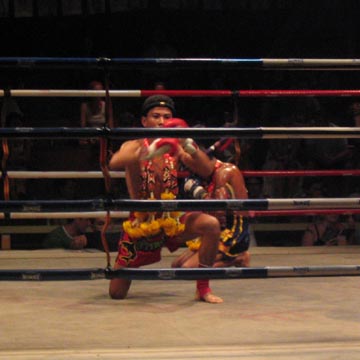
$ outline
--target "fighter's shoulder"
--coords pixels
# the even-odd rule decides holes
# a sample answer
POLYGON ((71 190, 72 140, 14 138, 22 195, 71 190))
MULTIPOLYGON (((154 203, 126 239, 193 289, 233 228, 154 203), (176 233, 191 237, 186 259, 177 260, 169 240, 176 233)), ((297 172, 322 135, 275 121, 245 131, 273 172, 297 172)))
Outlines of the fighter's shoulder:
POLYGON ((142 141, 140 139, 136 139, 134 140, 130 140, 126 141, 121 145, 121 149, 128 149, 128 150, 132 149, 136 149, 142 146, 142 141))
POLYGON ((219 172, 223 171, 230 172, 240 172, 239 168, 234 164, 226 162, 221 162, 221 166, 219 166, 218 170, 219 172))

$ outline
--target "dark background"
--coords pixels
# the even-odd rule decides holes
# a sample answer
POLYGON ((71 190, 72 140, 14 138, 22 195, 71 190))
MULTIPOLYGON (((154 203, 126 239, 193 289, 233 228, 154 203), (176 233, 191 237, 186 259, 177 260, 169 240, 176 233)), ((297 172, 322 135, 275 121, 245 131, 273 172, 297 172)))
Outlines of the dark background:
MULTIPOLYGON (((0 56, 31 57, 181 57, 257 58, 359 58, 359 16, 360 5, 359 1, 323 0, 222 0, 162 0, 97 0, 47 0, 4 1, 0 2, 0 29, 2 42, 0 56)), ((114 89, 152 89, 155 81, 164 80, 168 89, 234 89, 289 88, 320 89, 357 88, 360 79, 357 71, 346 72, 310 71, 282 71, 258 69, 213 69, 206 67, 193 70, 188 69, 140 68, 136 66, 112 70, 110 74, 110 86, 114 89)), ((0 86, 4 88, 86 88, 91 80, 104 78, 102 70, 82 68, 62 70, 24 68, 14 70, 0 68, 0 86)), ((78 124, 78 100, 67 99, 66 104, 60 99, 39 99, 36 104, 31 100, 21 99, 22 107, 28 115, 29 126, 42 126, 50 121, 55 125, 78 124), (76 120, 69 119, 69 114, 76 114, 76 120)), ((178 108, 183 116, 193 117, 199 123, 209 116, 201 115, 215 110, 201 99, 195 99, 183 105, 183 100, 178 100, 178 108), (202 113, 192 116, 200 107, 202 113)), ((116 112, 130 112, 137 116, 141 101, 132 99, 118 100, 114 104, 116 112)), ((329 110, 342 113, 349 99, 322 100, 329 110)), ((258 110, 258 102, 251 99, 243 102, 244 113, 258 110)), ((226 100, 221 103, 226 111, 232 111, 232 105, 226 100)), ((221 125, 224 119, 220 119, 213 125, 221 125)))
MULTIPOLYGON (((20 0, 4 1, 0 2, 0 32, 1 36, 0 57, 81 57, 138 58, 143 57, 246 58, 360 58, 359 25, 360 2, 349 0, 141 0, 20 0)), ((208 66, 193 68, 144 67, 132 66, 113 69, 109 72, 110 88, 115 89, 152 89, 156 81, 164 81, 168 89, 359 89, 359 72, 355 69, 343 71, 311 70, 297 71, 257 68, 212 68, 208 66)), ((27 66, 12 69, 0 66, 0 88, 51 89, 85 89, 91 80, 104 80, 104 70, 84 67, 73 69, 56 69, 27 66)), ((80 126, 79 98, 18 98, 17 101, 24 115, 23 126, 80 126)), ((238 102, 240 113, 240 126, 281 126, 280 119, 290 119, 295 112, 306 112, 302 99, 277 98, 263 99, 240 98, 238 102)), ((29 170, 92 170, 94 163, 87 164, 83 157, 90 152, 73 143, 38 141, 33 144, 29 170)), ((233 99, 197 98, 176 98, 176 104, 179 115, 187 120, 190 125, 200 122, 208 126, 222 126, 228 117, 232 117, 234 108, 233 99)), ((318 98, 325 118, 341 126, 352 126, 348 113, 349 105, 358 99, 344 97, 332 98, 318 98)), ((133 126, 123 114, 131 114, 135 120, 139 118, 139 109, 143 99, 113 98, 114 113, 117 126, 133 126)), ((262 141, 254 144, 252 152, 252 169, 261 169, 269 142, 262 141)), ((33 193, 41 192, 34 198, 56 197, 54 183, 49 181, 46 186, 41 182, 41 191, 36 188, 33 193)), ((77 198, 96 197, 97 193, 85 185, 76 194, 77 198)), ((103 189, 97 185, 97 191, 103 189)))
POLYGON ((358 1, 324 0, 227 0, 219 1, 215 0, 120 1, 122 0, 84 1, 76 0, 70 1, 52 0, 4 1, 0 1, 1 29, 3 44, 0 51, 1 56, 97 56, 120 57, 141 57, 144 51, 155 40, 160 41, 159 32, 163 34, 168 43, 176 48, 179 57, 200 57, 204 56, 217 57, 353 57, 359 51, 359 24, 358 17, 360 5, 358 1), (123 4, 123 10, 117 10, 115 4, 119 3, 123 4))

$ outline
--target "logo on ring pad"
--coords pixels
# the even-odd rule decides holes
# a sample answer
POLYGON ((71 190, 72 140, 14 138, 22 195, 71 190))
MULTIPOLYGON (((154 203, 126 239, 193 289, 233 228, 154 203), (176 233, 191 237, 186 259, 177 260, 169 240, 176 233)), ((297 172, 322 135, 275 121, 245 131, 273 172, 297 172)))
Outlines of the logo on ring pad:
POLYGON ((177 203, 171 203, 167 201, 163 202, 161 202, 161 207, 163 211, 172 211, 176 210, 178 206, 177 207, 177 203))
POLYGON ((296 206, 309 206, 311 205, 310 200, 294 200, 293 203, 296 206))
POLYGON ((173 270, 169 270, 161 269, 163 270, 159 270, 158 274, 158 278, 164 280, 171 280, 176 278, 175 274, 173 270))
POLYGON ((39 205, 24 205, 23 208, 23 212, 40 212, 41 210, 41 206, 39 205))
POLYGON ((31 280, 36 281, 41 280, 41 274, 39 273, 24 273, 26 274, 22 274, 22 280, 31 280))

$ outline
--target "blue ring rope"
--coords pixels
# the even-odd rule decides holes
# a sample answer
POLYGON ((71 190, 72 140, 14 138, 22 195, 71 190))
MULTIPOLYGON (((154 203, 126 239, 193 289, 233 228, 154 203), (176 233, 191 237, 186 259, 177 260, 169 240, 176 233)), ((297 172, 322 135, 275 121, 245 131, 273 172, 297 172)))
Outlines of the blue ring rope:
POLYGON ((138 65, 142 66, 151 65, 168 65, 170 66, 183 65, 189 66, 198 65, 263 65, 263 59, 225 58, 108 58, 102 57, 98 58, 90 57, 10 57, 0 57, 0 66, 7 66, 23 68, 48 65, 52 67, 67 67, 86 66, 90 67, 119 66, 131 66, 138 65))
POLYGON ((360 65, 360 59, 338 59, 286 58, 271 59, 267 58, 112 58, 100 57, 98 58, 92 57, 0 57, 0 67, 30 68, 47 66, 53 68, 68 67, 75 68, 79 66, 86 66, 90 68, 118 67, 118 68, 138 65, 142 67, 147 65, 158 66, 169 66, 173 67, 180 66, 192 67, 217 66, 230 66, 239 68, 243 67, 288 69, 325 68, 328 70, 342 68, 350 68, 357 69, 360 65))
POLYGON ((120 199, 89 199, 85 200, 0 200, 0 212, 8 213, 15 212, 29 213, 46 212, 81 212, 104 211, 187 211, 222 210, 226 209, 233 210, 266 210, 268 207, 268 200, 253 199, 245 200, 170 200, 142 200, 120 199))
POLYGON ((315 198, 300 198, 296 199, 239 199, 217 200, 195 200, 191 199, 181 200, 144 200, 122 199, 99 199, 77 200, 0 200, 0 212, 7 214, 15 212, 28 213, 34 213, 47 212, 51 213, 58 212, 62 213, 71 212, 119 211, 155 211, 159 212, 174 211, 226 211, 277 210, 304 209, 325 209, 332 208, 351 209, 360 208, 360 198, 327 198, 323 199, 315 198))
POLYGON ((360 276, 360 265, 338 265, 336 266, 311 266, 289 267, 266 267, 244 268, 185 268, 153 269, 136 269, 126 268, 113 270, 109 268, 103 269, 99 268, 79 269, 0 269, 0 281, 72 281, 95 280, 112 279, 119 278, 131 280, 187 280, 210 279, 253 279, 276 278, 303 277, 355 276, 360 276))

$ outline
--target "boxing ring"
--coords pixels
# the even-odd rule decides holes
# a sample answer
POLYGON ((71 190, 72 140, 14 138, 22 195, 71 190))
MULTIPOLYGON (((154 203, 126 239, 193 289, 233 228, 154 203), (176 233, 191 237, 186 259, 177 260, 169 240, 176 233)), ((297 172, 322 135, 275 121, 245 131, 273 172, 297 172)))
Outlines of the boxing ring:
MULTIPOLYGON (((17 251, 0 251, 0 282, 4 290, 0 296, 4 331, 17 341, 1 340, 0 359, 16 355, 18 359, 33 358, 100 358, 105 359, 154 358, 282 358, 327 359, 329 354, 354 359, 360 355, 359 321, 357 309, 358 279, 360 272, 360 250, 355 247, 279 249, 253 249, 253 262, 250 268, 192 269, 173 269, 169 267, 171 255, 166 253, 162 262, 145 268, 113 270, 109 251, 98 254, 59 250, 17 251), (194 288, 193 279, 214 278, 213 288, 226 298, 224 304, 207 306, 191 299, 194 288), (136 280, 139 285, 128 299, 118 302, 110 299, 107 294, 108 279, 119 278, 136 280), (36 313, 41 307, 45 314, 36 313), (125 326, 127 331, 118 331, 125 326)), ((322 198, 219 200, 135 200, 111 198, 109 194, 109 180, 124 177, 124 172, 109 172, 105 158, 108 140, 148 137, 192 137, 196 139, 233 137, 254 139, 345 138, 360 138, 360 129, 316 127, 302 128, 208 128, 205 135, 203 129, 83 128, 0 128, 0 136, 5 154, 7 141, 14 139, 64 139, 99 138, 101 172, 27 172, 7 170, 4 158, 2 165, 4 200, 0 202, 0 218, 4 220, 76 217, 103 217, 107 220, 126 217, 129 211, 241 210, 247 212, 249 217, 272 215, 299 215, 325 213, 360 213, 360 198, 322 198), (24 178, 104 178, 104 196, 100 199, 66 200, 11 200, 8 196, 9 179, 24 178)), ((357 70, 360 62, 356 59, 105 59, 2 58, 0 67, 46 65, 63 67, 85 65, 91 68, 105 65, 108 71, 112 66, 141 65, 173 65, 183 67, 210 63, 216 66, 258 66, 296 69, 313 67, 357 70)), ((98 92, 87 90, 12 90, 0 91, 0 96, 27 97, 62 97, 105 96, 108 107, 110 97, 143 97, 159 93, 175 97, 206 97, 321 96, 359 96, 360 90, 241 90, 237 91, 109 90, 98 92)), ((360 169, 345 170, 264 172, 243 171, 245 176, 360 176, 360 169)))

